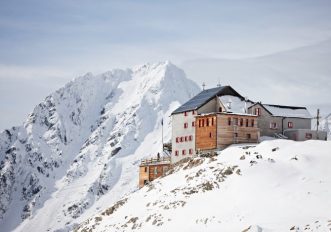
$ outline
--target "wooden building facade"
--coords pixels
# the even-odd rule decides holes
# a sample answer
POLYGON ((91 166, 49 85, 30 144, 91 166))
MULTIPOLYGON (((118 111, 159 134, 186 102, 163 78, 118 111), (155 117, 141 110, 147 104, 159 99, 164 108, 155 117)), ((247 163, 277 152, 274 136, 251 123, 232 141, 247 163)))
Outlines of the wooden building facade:
POLYGON ((139 188, 143 187, 143 186, 152 181, 160 177, 164 176, 167 171, 169 170, 170 166, 170 157, 163 157, 161 158, 155 158, 142 160, 142 161, 139 167, 139 188))
POLYGON ((215 150, 222 149, 232 144, 241 143, 257 143, 259 139, 259 129, 257 126, 257 116, 253 115, 245 114, 223 113, 210 113, 212 114, 200 115, 196 116, 196 150, 198 151, 215 150))

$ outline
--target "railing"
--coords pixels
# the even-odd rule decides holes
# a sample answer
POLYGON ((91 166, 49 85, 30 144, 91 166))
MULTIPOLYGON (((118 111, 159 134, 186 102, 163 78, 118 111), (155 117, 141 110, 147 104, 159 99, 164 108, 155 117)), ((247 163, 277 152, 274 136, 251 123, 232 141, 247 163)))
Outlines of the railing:
POLYGON ((278 133, 274 133, 274 137, 276 138, 283 139, 288 139, 288 137, 282 134, 278 133))
POLYGON ((159 157, 161 158, 156 158, 146 159, 142 160, 140 165, 154 164, 163 163, 170 163, 171 159, 170 157, 159 157))

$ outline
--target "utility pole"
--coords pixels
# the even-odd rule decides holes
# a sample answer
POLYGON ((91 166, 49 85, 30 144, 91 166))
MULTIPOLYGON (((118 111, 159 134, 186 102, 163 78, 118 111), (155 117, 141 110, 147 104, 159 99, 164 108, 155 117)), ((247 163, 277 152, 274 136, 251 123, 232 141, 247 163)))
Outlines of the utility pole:
POLYGON ((317 118, 317 122, 316 126, 317 125, 316 131, 317 133, 316 134, 318 140, 319 138, 318 132, 319 130, 319 123, 320 115, 319 117, 320 113, 320 109, 317 109, 317 115, 316 120, 317 118))
POLYGON ((162 134, 162 152, 161 152, 163 156, 164 151, 164 147, 163 138, 163 117, 161 120, 162 134))
POLYGON ((204 91, 205 89, 205 87, 206 85, 204 81, 202 85, 203 89, 204 91))

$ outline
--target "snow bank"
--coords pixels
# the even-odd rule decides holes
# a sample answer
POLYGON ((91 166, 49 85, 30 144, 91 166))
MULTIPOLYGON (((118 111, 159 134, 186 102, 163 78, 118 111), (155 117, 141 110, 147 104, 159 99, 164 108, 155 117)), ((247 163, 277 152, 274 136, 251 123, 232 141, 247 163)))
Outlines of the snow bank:
POLYGON ((91 228, 95 231, 240 231, 326 231, 331 229, 329 210, 331 206, 331 171, 329 167, 331 160, 331 142, 321 141, 313 141, 297 142, 285 140, 264 141, 256 146, 233 146, 221 152, 218 157, 206 158, 197 158, 184 165, 172 174, 153 182, 153 184, 125 197, 124 203, 110 214, 102 212, 90 218, 80 225, 78 231, 91 228))

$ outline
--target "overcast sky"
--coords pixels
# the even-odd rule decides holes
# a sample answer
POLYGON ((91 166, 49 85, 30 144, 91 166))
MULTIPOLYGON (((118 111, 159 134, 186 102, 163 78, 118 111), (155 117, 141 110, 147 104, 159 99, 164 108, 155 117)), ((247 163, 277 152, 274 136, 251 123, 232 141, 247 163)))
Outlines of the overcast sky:
POLYGON ((65 84, 68 80, 87 72, 100 73, 116 67, 123 68, 138 64, 168 60, 179 65, 193 59, 237 59, 260 56, 318 43, 331 38, 331 0, 286 0, 268 1, 262 0, 202 1, 122 1, 48 0, 10 1, 0 0, 0 130, 23 122, 28 114, 46 95, 65 84))

